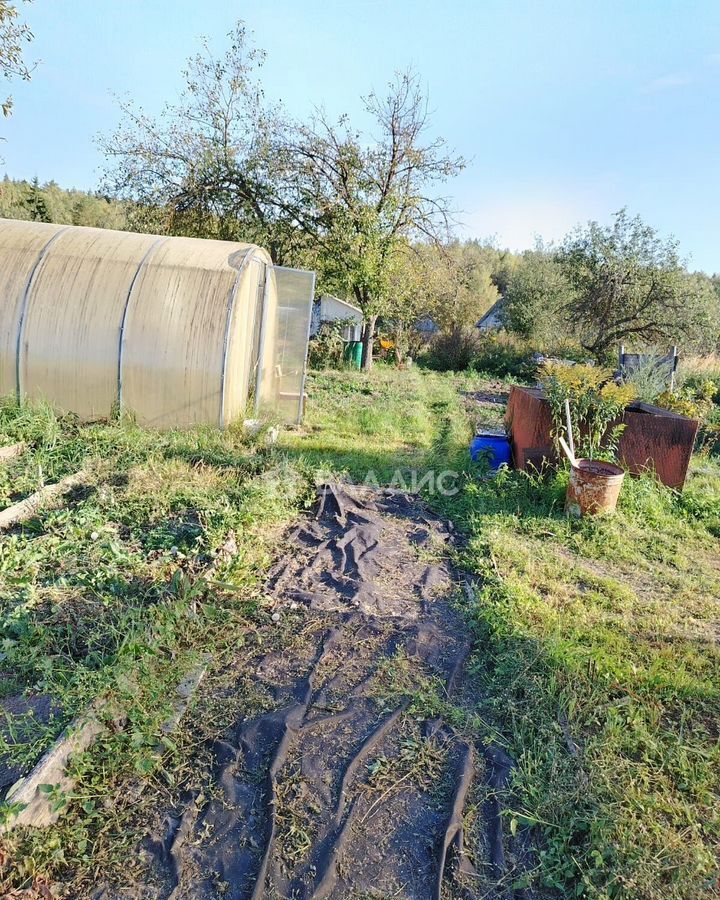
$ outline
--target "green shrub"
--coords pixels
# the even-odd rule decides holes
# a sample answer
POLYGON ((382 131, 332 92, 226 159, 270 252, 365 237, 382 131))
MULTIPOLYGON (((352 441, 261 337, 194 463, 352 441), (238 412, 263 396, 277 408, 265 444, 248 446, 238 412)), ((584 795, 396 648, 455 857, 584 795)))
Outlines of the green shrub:
POLYGON ((436 371, 465 371, 470 367, 477 353, 480 340, 478 333, 474 328, 467 328, 457 327, 448 332, 440 333, 433 338, 428 351, 420 361, 425 366, 436 371))
POLYGON ((617 385, 612 379, 612 370, 586 365, 570 366, 547 364, 542 367, 541 381, 550 405, 554 437, 567 436, 565 402, 569 404, 578 457, 615 461, 618 442, 626 425, 614 424, 622 415, 625 408, 636 396, 633 384, 617 385))
POLYGON ((698 451, 708 454, 715 454, 720 448, 720 407, 717 402, 720 397, 720 383, 699 375, 686 379, 680 388, 673 393, 666 391, 657 398, 656 404, 686 417, 699 420, 700 424, 696 445, 698 451))
POLYGON ((641 364, 626 377, 626 381, 634 386, 637 399, 651 403, 655 403, 656 399, 667 390, 668 382, 668 372, 665 367, 659 366, 656 359, 649 359, 641 364))
POLYGON ((343 352, 344 348, 343 331, 346 323, 340 322, 326 322, 321 324, 319 331, 311 338, 308 348, 308 362, 310 367, 314 369, 341 368, 343 364, 343 352))
POLYGON ((472 362, 472 367, 474 371, 500 378, 512 377, 517 379, 526 380, 534 376, 536 368, 536 364, 533 359, 535 349, 528 343, 508 336, 491 334, 481 337, 477 351, 472 362))

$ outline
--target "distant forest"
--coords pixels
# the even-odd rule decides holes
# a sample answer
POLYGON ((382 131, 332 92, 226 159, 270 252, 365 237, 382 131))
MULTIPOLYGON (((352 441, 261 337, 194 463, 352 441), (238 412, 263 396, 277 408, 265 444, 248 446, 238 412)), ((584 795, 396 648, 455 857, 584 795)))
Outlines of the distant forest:
POLYGON ((55 182, 51 181, 41 185, 36 177, 32 182, 10 179, 6 174, 0 185, 0 217, 33 221, 48 222, 124 230, 128 225, 124 206, 121 202, 107 198, 98 193, 62 188, 55 182))

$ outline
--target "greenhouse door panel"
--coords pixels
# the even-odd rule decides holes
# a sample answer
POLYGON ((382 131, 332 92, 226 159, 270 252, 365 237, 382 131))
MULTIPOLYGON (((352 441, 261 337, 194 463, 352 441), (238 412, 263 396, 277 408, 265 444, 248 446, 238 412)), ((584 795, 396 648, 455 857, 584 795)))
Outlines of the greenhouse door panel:
POLYGON ((259 383, 256 398, 256 410, 265 411, 283 422, 298 423, 302 420, 307 351, 316 273, 276 266, 268 268, 261 340, 262 361, 259 366, 259 383))

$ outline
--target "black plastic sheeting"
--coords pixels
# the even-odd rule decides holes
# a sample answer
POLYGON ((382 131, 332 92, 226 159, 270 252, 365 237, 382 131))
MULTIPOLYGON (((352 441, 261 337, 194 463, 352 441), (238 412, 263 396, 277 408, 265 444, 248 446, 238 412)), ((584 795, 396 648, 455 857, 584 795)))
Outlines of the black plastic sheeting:
MULTIPOLYGON (((270 653, 256 661, 257 678, 273 694, 273 708, 254 718, 240 721, 214 745, 211 798, 188 797, 184 808, 169 810, 159 831, 146 841, 154 878, 139 893, 146 897, 243 900, 275 897, 302 900, 349 897, 472 898, 528 896, 511 888, 518 861, 508 867, 500 804, 509 784, 512 762, 498 746, 471 743, 438 716, 427 717, 423 703, 413 703, 412 690, 431 679, 440 697, 462 701, 465 663, 471 648, 462 616, 451 602, 460 585, 441 548, 452 539, 451 528, 423 510, 413 498, 397 492, 361 490, 333 484, 321 487, 318 516, 306 519, 287 536, 288 552, 271 574, 268 589, 279 611, 301 604, 324 624, 307 654, 270 653), (468 806, 474 806, 472 834, 465 834, 468 806)), ((102 897, 138 896, 138 892, 101 892, 102 897)))

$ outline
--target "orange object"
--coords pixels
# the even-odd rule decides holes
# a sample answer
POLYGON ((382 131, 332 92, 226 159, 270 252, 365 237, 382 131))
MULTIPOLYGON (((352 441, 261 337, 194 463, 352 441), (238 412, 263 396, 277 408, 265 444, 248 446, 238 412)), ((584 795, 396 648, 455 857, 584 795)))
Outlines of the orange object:
POLYGON ((570 469, 570 479, 567 487, 565 509, 568 515, 576 517, 614 511, 617 503, 625 472, 621 467, 607 462, 585 459, 577 459, 570 469))

